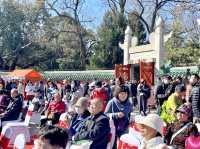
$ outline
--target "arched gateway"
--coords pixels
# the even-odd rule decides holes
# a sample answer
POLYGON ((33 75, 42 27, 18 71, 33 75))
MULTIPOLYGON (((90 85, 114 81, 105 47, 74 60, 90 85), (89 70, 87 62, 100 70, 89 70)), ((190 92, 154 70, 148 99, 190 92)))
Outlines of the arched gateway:
POLYGON ((163 20, 160 16, 156 22, 156 24, 155 31, 150 34, 149 37, 149 44, 137 46, 137 39, 136 37, 132 37, 132 31, 130 27, 131 26, 127 26, 125 33, 125 37, 124 44, 119 43, 119 45, 124 51, 124 60, 123 65, 129 67, 130 67, 130 78, 133 79, 139 79, 143 78, 147 81, 149 85, 153 85, 155 79, 158 75, 158 73, 160 69, 164 62, 166 55, 165 57, 164 43, 171 37, 172 33, 169 34, 164 36, 164 22, 163 20), (139 74, 138 76, 136 75, 139 74))

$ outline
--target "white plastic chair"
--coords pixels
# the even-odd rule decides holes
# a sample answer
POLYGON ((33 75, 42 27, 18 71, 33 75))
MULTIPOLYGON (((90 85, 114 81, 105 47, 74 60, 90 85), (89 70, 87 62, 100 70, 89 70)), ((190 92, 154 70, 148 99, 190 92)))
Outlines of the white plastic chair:
POLYGON ((10 123, 12 124, 5 125, 2 130, 1 135, 1 143, 3 143, 4 148, 7 148, 9 145, 13 145, 17 136, 20 134, 24 134, 25 140, 26 142, 30 142, 31 140, 29 131, 27 127, 28 126, 22 125, 15 125, 15 123, 10 123))
POLYGON ((31 123, 39 125, 40 124, 40 120, 41 116, 39 113, 35 112, 33 112, 34 108, 34 106, 35 105, 31 104, 28 109, 24 122, 10 121, 6 121, 5 125, 3 121, 2 126, 11 125, 9 124, 14 125, 22 125, 29 126, 30 123, 31 125, 31 123))
POLYGON ((24 134, 21 134, 17 135, 17 136, 15 140, 13 149, 25 149, 25 146, 26 142, 24 134))
POLYGON ((29 124, 31 123, 31 119, 34 113, 33 114, 34 105, 30 105, 28 109, 28 111, 26 115, 25 120, 24 122, 16 122, 14 121, 8 122, 4 125, 2 129, 1 136, 4 136, 2 137, 7 138, 8 135, 6 134, 11 133, 11 138, 9 135, 9 144, 11 144, 11 146, 14 142, 14 138, 15 139, 17 135, 23 133, 25 135, 26 141, 26 142, 30 142, 31 141, 31 137, 32 135, 30 131, 29 130, 29 124))

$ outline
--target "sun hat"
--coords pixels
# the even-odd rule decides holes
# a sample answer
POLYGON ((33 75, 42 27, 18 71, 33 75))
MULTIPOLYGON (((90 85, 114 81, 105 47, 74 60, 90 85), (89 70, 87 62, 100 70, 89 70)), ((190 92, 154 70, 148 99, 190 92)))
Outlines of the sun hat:
POLYGON ((144 117, 145 116, 141 116, 139 119, 139 117, 136 119, 135 120, 136 123, 145 125, 154 129, 162 135, 163 134, 162 129, 163 131, 163 126, 164 122, 162 120, 159 116, 160 115, 154 114, 148 114, 148 115, 144 117))
POLYGON ((80 107, 84 107, 82 106, 87 107, 88 103, 88 98, 86 97, 83 97, 79 98, 75 105, 75 106, 80 107))

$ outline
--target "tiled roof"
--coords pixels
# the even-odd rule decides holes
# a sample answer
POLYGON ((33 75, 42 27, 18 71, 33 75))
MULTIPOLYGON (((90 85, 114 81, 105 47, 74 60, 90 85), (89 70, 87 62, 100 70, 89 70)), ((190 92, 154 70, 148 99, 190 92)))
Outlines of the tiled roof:
POLYGON ((65 80, 63 79, 70 80, 91 80, 95 79, 104 80, 109 80, 114 79, 114 70, 93 70, 91 71, 50 71, 42 72, 42 74, 45 79, 56 80, 65 80))

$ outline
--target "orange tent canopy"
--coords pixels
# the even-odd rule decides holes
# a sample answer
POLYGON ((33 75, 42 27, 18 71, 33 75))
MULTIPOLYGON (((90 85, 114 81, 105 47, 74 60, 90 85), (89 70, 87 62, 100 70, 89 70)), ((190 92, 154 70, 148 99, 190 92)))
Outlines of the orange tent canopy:
POLYGON ((20 70, 14 70, 14 71, 9 73, 8 76, 14 79, 19 79, 27 81, 27 80, 34 81, 38 81, 43 80, 43 78, 39 72, 38 72, 33 69, 24 69, 20 70))

